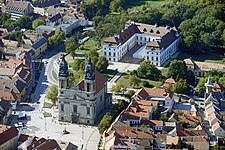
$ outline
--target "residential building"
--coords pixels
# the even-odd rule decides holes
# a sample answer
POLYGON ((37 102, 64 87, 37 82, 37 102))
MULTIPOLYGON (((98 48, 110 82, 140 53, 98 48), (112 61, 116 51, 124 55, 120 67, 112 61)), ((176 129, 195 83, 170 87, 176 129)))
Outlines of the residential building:
POLYGON ((63 19, 63 16, 59 13, 57 14, 55 14, 51 16, 48 16, 48 18, 46 24, 48 26, 56 26, 62 23, 63 19))
POLYGON ((37 35, 38 34, 42 34, 46 32, 49 33, 54 31, 57 29, 53 26, 51 26, 41 25, 37 27, 36 30, 37 35))
POLYGON ((164 106, 169 109, 172 109, 174 102, 173 93, 162 88, 159 88, 155 87, 153 88, 143 88, 137 91, 134 95, 134 97, 137 97, 141 99, 147 100, 158 101, 160 105, 164 106))
POLYGON ((56 27, 57 30, 61 30, 67 35, 73 34, 71 33, 77 28, 81 26, 80 21, 79 19, 69 18, 70 19, 66 19, 60 24, 56 27))
POLYGON ((0 91, 0 100, 3 100, 10 101, 10 102, 12 106, 12 110, 16 110, 17 104, 17 100, 18 100, 16 95, 13 91, 9 92, 5 91, 0 91))
POLYGON ((10 13, 11 14, 11 18, 14 20, 16 20, 22 16, 24 15, 28 15, 33 13, 34 11, 33 7, 30 2, 24 1, 10 1, 12 0, 6 2, 6 10, 5 8, 6 13, 10 13))
POLYGON ((216 123, 212 125, 212 131, 213 135, 217 136, 217 138, 225 138, 225 123, 216 122, 216 123))
POLYGON ((61 3, 60 0, 45 0, 38 2, 34 3, 34 5, 35 7, 44 8, 57 5, 61 3))
POLYGON ((153 139, 155 139, 155 135, 152 133, 147 131, 143 131, 135 127, 128 127, 118 126, 114 126, 104 133, 103 137, 104 149, 107 150, 127 149, 138 150, 142 150, 149 149, 152 147, 153 143, 153 139))
POLYGON ((26 83, 25 83, 22 81, 18 79, 14 78, 12 80, 8 79, 0 79, 0 91, 5 91, 9 92, 13 91, 16 95, 18 101, 21 101, 26 92, 26 83))
POLYGON ((121 114, 120 120, 123 120, 127 125, 132 126, 137 126, 141 125, 141 121, 144 120, 148 120, 152 119, 153 113, 156 109, 158 105, 158 101, 145 100, 137 99, 139 98, 134 98, 130 104, 128 105, 127 109, 124 110, 121 114))
POLYGON ((0 99, 0 122, 1 124, 5 124, 8 123, 9 119, 9 117, 10 117, 12 112, 11 105, 10 101, 6 100, 0 99))
POLYGON ((162 87, 166 87, 169 88, 169 87, 173 88, 177 83, 177 81, 171 77, 167 79, 166 79, 163 84, 162 87))
POLYGON ((187 142, 186 143, 190 145, 196 150, 209 150, 210 148, 210 144, 208 139, 199 137, 197 139, 196 137, 193 141, 187 142))
POLYGON ((157 132, 162 131, 163 131, 164 126, 164 122, 161 120, 142 120, 141 123, 141 125, 150 125, 153 130, 157 132))
POLYGON ((107 93, 107 78, 105 77, 95 69, 93 64, 91 63, 91 59, 88 60, 88 63, 85 68, 85 75, 84 79, 77 84, 73 84, 70 88, 68 82, 69 77, 68 66, 67 62, 65 60, 64 56, 62 56, 60 61, 58 78, 59 82, 58 109, 59 107, 59 121, 65 121, 75 123, 79 123, 93 125, 96 123, 97 116, 104 110, 109 108, 111 105, 111 95, 107 93))
POLYGON ((18 137, 18 130, 14 127, 6 126, 4 125, 0 125, 0 149, 3 150, 13 150, 17 149, 18 137))
POLYGON ((107 38, 104 40, 103 49, 103 56, 104 56, 110 61, 120 61, 123 56, 133 47, 136 45, 140 45, 142 47, 134 53, 132 57, 142 59, 148 60, 153 64, 157 66, 161 66, 169 59, 170 59, 177 50, 181 38, 181 34, 180 30, 174 27, 173 28, 169 27, 164 27, 156 25, 150 25, 136 22, 128 20, 130 21, 127 21, 124 29, 119 35, 115 35, 112 37, 107 38))
POLYGON ((206 89, 204 97, 205 97, 205 102, 204 100, 205 105, 209 104, 211 102, 215 103, 216 105, 220 107, 225 108, 225 97, 222 86, 220 85, 216 82, 213 84, 211 81, 210 77, 209 75, 207 82, 205 84, 206 89))
POLYGON ((187 68, 187 69, 193 71, 196 76, 203 76, 205 72, 212 70, 217 70, 222 72, 225 73, 225 65, 223 64, 213 63, 205 62, 195 61, 191 58, 187 58, 189 59, 184 59, 185 64, 186 62, 187 68))
POLYGON ((39 40, 32 45, 32 50, 34 51, 34 55, 31 57, 35 58, 39 56, 44 52, 45 52, 46 49, 47 51, 47 41, 48 41, 45 37, 41 37, 39 40))

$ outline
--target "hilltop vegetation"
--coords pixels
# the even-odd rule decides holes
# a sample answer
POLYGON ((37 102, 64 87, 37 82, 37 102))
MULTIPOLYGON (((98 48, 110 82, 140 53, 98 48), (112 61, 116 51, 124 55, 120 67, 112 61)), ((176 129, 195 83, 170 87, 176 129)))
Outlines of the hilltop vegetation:
POLYGON ((120 33, 123 28, 126 21, 130 19, 139 22, 150 24, 154 24, 156 23, 163 26, 167 26, 166 25, 179 27, 183 33, 183 38, 182 49, 184 49, 188 52, 195 53, 207 52, 211 50, 217 50, 224 51, 225 43, 225 18, 222 16, 225 16, 224 9, 225 11, 225 6, 222 1, 216 0, 217 1, 205 0, 174 0, 161 5, 153 6, 149 1, 145 1, 145 3, 140 3, 144 1, 124 0, 94 0, 91 2, 85 3, 81 6, 81 10, 88 18, 93 20, 96 31, 92 34, 96 41, 100 41, 106 37, 111 36, 114 34, 120 33), (144 4, 136 8, 133 4, 137 3, 144 4), (129 6, 133 6, 132 7, 128 9, 129 6))

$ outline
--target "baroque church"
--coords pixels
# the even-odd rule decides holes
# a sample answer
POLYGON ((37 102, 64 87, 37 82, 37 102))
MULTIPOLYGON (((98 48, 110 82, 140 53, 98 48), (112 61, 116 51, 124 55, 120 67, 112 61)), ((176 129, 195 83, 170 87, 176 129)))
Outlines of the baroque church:
POLYGON ((65 60, 65 56, 62 55, 60 59, 58 79, 59 83, 58 88, 58 99, 59 117, 59 121, 63 121, 67 122, 84 124, 93 125, 95 124, 98 116, 102 111, 110 107, 112 102, 112 98, 111 94, 107 93, 107 78, 96 70, 95 70, 94 66, 91 62, 90 57, 87 64, 85 68, 85 75, 83 80, 76 84, 75 83, 69 88, 68 82, 69 76, 68 65, 65 60))

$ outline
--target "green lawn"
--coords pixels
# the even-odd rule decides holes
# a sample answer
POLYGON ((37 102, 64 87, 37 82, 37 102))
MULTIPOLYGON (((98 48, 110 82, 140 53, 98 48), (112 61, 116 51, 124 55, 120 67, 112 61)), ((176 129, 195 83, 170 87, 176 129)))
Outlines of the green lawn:
POLYGON ((78 49, 76 49, 76 53, 89 54, 87 53, 91 50, 98 50, 102 48, 97 47, 97 43, 96 45, 97 42, 90 38, 90 39, 87 40, 87 41, 80 45, 78 49))
POLYGON ((169 69, 170 68, 166 67, 162 69, 161 68, 161 72, 164 77, 166 77, 169 69))
POLYGON ((52 114, 47 112, 45 112, 43 113, 44 117, 52 117, 52 114))
POLYGON ((148 4, 147 5, 154 8, 155 7, 161 6, 165 4, 171 3, 173 0, 137 0, 133 2, 128 5, 127 8, 132 8, 130 9, 134 8, 137 9, 141 9, 141 8, 144 4, 148 4))
MULTIPOLYGON (((125 73, 116 81, 119 82, 123 85, 128 88, 132 88, 134 87, 130 86, 129 81, 129 75, 126 73, 125 73)), ((158 87, 163 84, 162 83, 161 81, 156 81, 145 79, 141 79, 143 82, 144 80, 149 82, 151 88, 152 87, 158 87)), ((140 86, 135 88, 142 88, 143 87, 142 83, 139 85, 140 86)))
POLYGON ((179 55, 178 55, 176 59, 181 60, 183 60, 187 58, 191 58, 190 57, 195 60, 198 61, 208 62, 215 63, 225 64, 225 62, 223 60, 225 57, 225 56, 213 53, 206 54, 192 55, 187 53, 183 53, 183 52, 179 55))
POLYGON ((52 103, 44 102, 43 108, 52 108, 53 104, 52 103))

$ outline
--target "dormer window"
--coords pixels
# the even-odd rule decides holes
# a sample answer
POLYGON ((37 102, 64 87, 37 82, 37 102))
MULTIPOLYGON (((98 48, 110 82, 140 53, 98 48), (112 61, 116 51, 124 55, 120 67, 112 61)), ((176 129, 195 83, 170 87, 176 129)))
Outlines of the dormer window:
POLYGON ((145 28, 142 30, 145 32, 147 32, 147 29, 145 28))
POLYGON ((151 33, 155 32, 151 29, 150 32, 151 33))
POLYGON ((156 33, 159 34, 160 34, 159 30, 158 29, 156 33))

